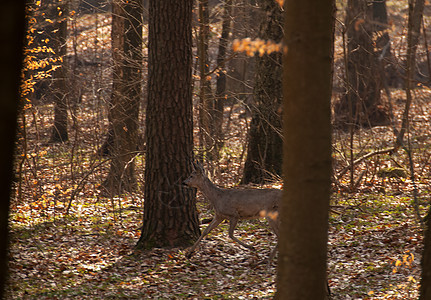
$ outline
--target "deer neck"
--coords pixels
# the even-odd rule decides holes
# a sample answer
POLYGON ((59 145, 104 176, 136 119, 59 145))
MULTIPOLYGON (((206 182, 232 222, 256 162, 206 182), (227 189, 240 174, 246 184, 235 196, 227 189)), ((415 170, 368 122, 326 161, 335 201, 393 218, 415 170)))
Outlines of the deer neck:
POLYGON ((218 198, 218 196, 221 191, 221 189, 214 184, 209 178, 205 178, 203 181, 201 188, 201 191, 204 196, 211 202, 215 202, 213 201, 218 198))

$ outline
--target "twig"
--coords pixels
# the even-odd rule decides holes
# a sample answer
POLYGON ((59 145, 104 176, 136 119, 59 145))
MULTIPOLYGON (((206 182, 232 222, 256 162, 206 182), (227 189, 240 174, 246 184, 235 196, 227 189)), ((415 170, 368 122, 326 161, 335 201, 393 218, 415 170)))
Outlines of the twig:
POLYGON ((80 192, 83 186, 83 184, 91 173, 97 168, 107 162, 111 160, 111 158, 108 158, 102 161, 97 164, 93 164, 90 169, 85 176, 84 174, 83 178, 80 181, 75 189, 72 193, 70 197, 68 205, 66 211, 66 215, 70 213, 69 212, 72 202, 77 194, 80 192))
POLYGON ((205 76, 207 76, 211 75, 216 72, 225 65, 225 63, 235 58, 238 54, 238 52, 234 52, 228 57, 221 62, 220 62, 210 71, 205 74, 205 76))
POLYGON ((409 161, 410 177, 412 182, 413 188, 413 205, 415 212, 417 218, 423 230, 425 227, 424 221, 420 214, 419 208, 418 195, 418 189, 416 184, 415 177, 414 167, 410 144, 410 140, 408 137, 408 142, 409 148, 403 147, 407 154, 409 161))

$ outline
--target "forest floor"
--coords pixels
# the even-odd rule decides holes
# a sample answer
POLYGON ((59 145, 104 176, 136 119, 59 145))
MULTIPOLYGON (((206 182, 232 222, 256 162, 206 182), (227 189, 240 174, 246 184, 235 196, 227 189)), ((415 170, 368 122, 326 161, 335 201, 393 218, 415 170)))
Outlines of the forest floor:
MULTIPOLYGON (((70 214, 66 216, 57 208, 57 216, 48 221, 46 216, 49 204, 40 201, 27 206, 14 207, 11 222, 12 240, 10 266, 10 277, 7 299, 253 299, 272 298, 276 288, 276 262, 268 268, 265 261, 275 240, 261 221, 242 222, 235 234, 244 240, 255 245, 256 251, 245 250, 228 239, 226 225, 221 226, 202 242, 201 248, 192 259, 185 258, 183 249, 158 249, 145 253, 135 253, 134 248, 140 233, 139 229, 142 219, 141 204, 131 198, 122 200, 122 212, 114 212, 109 203, 83 199, 73 205, 70 214)), ((341 217, 332 218, 329 237, 328 276, 333 299, 416 299, 420 270, 421 234, 414 217, 410 197, 374 195, 370 196, 351 195, 343 202, 350 207, 341 217)), ((201 205, 201 213, 208 214, 201 205)))
MULTIPOLYGON (((236 232, 239 238, 255 246, 255 251, 243 248, 228 238, 227 224, 223 224, 204 239, 198 252, 190 259, 186 259, 184 249, 155 249, 147 253, 135 252, 134 248, 140 235, 143 201, 141 194, 128 194, 115 198, 104 198, 97 192, 107 167, 103 159, 95 157, 93 148, 74 150, 75 141, 56 146, 35 142, 40 139, 34 130, 29 128, 27 158, 23 164, 21 194, 18 187, 12 203, 10 222, 11 239, 10 258, 10 276, 7 299, 257 299, 272 298, 276 289, 276 261, 268 268, 266 260, 276 241, 265 223, 259 220, 241 222, 236 232)), ((415 186, 405 173, 396 178, 380 177, 400 165, 408 175, 408 158, 402 150, 393 155, 376 155, 356 166, 354 175, 357 181, 355 192, 349 192, 350 177, 348 173, 337 180, 333 187, 333 212, 330 219, 328 251, 328 279, 333 299, 416 299, 418 292, 422 243, 422 232, 416 217, 413 194, 416 185, 420 212, 423 217, 430 198, 429 171, 430 148, 429 143, 429 128, 431 113, 418 107, 431 104, 426 100, 414 105, 412 112, 416 121, 411 134, 416 177, 415 186)), ((234 108, 231 118, 231 135, 224 151, 219 175, 215 179, 219 185, 231 187, 238 184, 243 161, 244 129, 248 121, 241 117, 243 110, 234 108)), ((354 144, 357 157, 393 143, 391 128, 382 126, 356 132, 354 144)), ((334 174, 338 173, 342 167, 345 154, 346 133, 335 132, 334 137, 334 174)), ((52 105, 37 107, 32 121, 30 113, 27 122, 43 124, 52 121, 52 105)), ((198 207, 201 221, 210 218, 213 213, 206 200, 198 194, 198 207)), ((91 121, 87 129, 81 127, 79 140, 90 134, 91 121)), ((49 129, 41 129, 40 135, 47 138, 49 129)), ((143 158, 137 160, 138 170, 142 170, 143 158)), ((430 91, 423 90, 421 96, 431 96, 430 91)), ((88 115, 88 110, 82 109, 79 114, 88 115)), ((272 186, 280 189, 281 184, 276 182, 272 186)))
MULTIPOLYGON (((79 74, 83 76, 77 84, 84 87, 82 102, 75 112, 69 142, 61 145, 47 145, 53 117, 53 104, 42 101, 27 109, 25 118, 26 130, 22 126, 17 157, 17 181, 11 207, 10 223, 11 241, 9 266, 10 274, 7 290, 7 299, 266 299, 273 298, 276 288, 276 260, 268 267, 266 260, 276 240, 263 220, 241 221, 235 233, 242 240, 255 246, 254 252, 242 247, 228 238, 227 224, 222 224, 203 240, 197 253, 190 259, 185 258, 185 249, 156 249, 144 253, 135 251, 142 224, 143 197, 141 193, 127 194, 114 198, 101 197, 99 188, 108 171, 109 160, 95 155, 107 129, 105 100, 109 98, 109 71, 95 72, 91 64, 79 74)), ((423 217, 430 201, 431 119, 431 90, 425 86, 415 89, 411 115, 409 143, 413 155, 415 182, 411 179, 408 156, 402 149, 390 156, 385 154, 375 155, 355 165, 352 177, 350 171, 338 176, 351 160, 350 144, 353 148, 354 158, 393 146, 395 138, 391 126, 382 126, 355 131, 352 137, 346 132, 334 131, 333 141, 334 155, 333 211, 330 216, 328 250, 328 281, 333 299, 417 299, 420 276, 420 262, 422 247, 422 232, 415 207, 423 217)), ((226 142, 214 180, 219 186, 236 187, 239 181, 244 161, 247 128, 250 121, 241 105, 226 106, 226 142)), ((94 56, 95 60, 108 57, 109 21, 105 18, 98 19, 99 49, 94 56)), ((394 109, 394 126, 399 129, 406 96, 401 89, 393 89, 391 93, 394 109)), ((83 29, 79 35, 90 37, 78 41, 78 50, 91 58, 91 43, 98 39, 83 29)), ((213 212, 204 198, 198 193, 198 210, 202 221, 212 217, 213 212)), ((142 189, 144 156, 136 158, 138 182, 142 189)), ((271 187, 281 188, 280 182, 274 182, 271 187)))

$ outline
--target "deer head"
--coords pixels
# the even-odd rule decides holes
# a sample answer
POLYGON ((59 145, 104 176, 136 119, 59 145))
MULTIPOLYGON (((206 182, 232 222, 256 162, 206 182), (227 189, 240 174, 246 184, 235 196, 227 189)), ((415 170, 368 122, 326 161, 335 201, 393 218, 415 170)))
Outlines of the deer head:
POLYGON ((192 165, 192 172, 188 178, 183 182, 186 185, 191 187, 198 188, 206 177, 202 166, 198 161, 194 161, 191 165, 192 165))

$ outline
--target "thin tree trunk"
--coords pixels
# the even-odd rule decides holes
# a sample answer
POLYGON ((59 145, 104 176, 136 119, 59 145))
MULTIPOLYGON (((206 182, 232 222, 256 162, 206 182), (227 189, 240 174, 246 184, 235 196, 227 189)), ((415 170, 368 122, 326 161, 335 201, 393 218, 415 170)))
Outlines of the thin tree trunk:
POLYGON ((217 60, 218 72, 216 83, 213 121, 214 127, 215 151, 214 152, 216 156, 215 159, 218 160, 219 154, 223 144, 223 124, 224 104, 227 99, 226 88, 226 76, 225 63, 227 50, 228 40, 231 29, 231 12, 232 0, 227 0, 224 4, 224 10, 221 36, 219 40, 219 44, 217 60))
POLYGON ((149 0, 149 10, 148 99, 146 121, 146 152, 145 169, 144 212, 142 233, 137 245, 137 249, 150 249, 154 247, 183 247, 192 245, 200 234, 197 212, 195 204, 195 191, 181 185, 191 172, 191 166, 193 155, 192 80, 192 46, 191 27, 193 0, 149 0))
POLYGON ((284 104, 283 109, 285 139, 283 169, 285 176, 285 192, 281 207, 281 229, 279 243, 279 253, 276 299, 325 299, 327 295, 326 284, 326 268, 328 229, 328 216, 331 180, 331 110, 330 106, 331 92, 331 67, 333 12, 333 1, 304 1, 288 0, 286 6, 285 41, 287 47, 283 63, 285 67, 283 77, 284 104))
POLYGON ((54 80, 52 84, 53 88, 52 92, 54 99, 54 122, 51 134, 50 141, 51 143, 64 142, 68 141, 68 122, 67 107, 69 99, 69 94, 67 90, 66 65, 65 59, 67 52, 67 46, 66 42, 67 38, 67 15, 68 11, 67 6, 68 6, 67 2, 59 2, 58 5, 52 5, 49 10, 54 10, 53 15, 55 14, 56 18, 56 27, 52 34, 53 38, 53 48, 59 59, 62 59, 61 66, 55 70, 53 76, 54 80))
POLYGON ((200 146, 202 151, 200 159, 202 160, 206 153, 208 161, 213 161, 214 148, 215 144, 213 135, 214 129, 212 117, 214 109, 214 103, 211 94, 211 83, 207 75, 209 71, 208 43, 209 39, 209 15, 208 0, 199 0, 199 64, 200 76, 199 87, 200 91, 199 95, 200 99, 199 114, 199 118, 200 122, 199 126, 200 130, 200 146))
POLYGON ((412 81, 413 75, 415 71, 416 53, 420 35, 420 30, 422 19, 424 7, 424 0, 409 1, 409 18, 408 25, 407 48, 406 75, 406 100, 405 107, 402 118, 402 123, 401 128, 397 136, 396 147, 403 146, 404 144, 403 140, 405 134, 408 130, 409 122, 409 116, 410 108, 412 101, 411 88, 412 90, 412 81))
MULTIPOLYGON (((255 74, 255 58, 249 57, 244 53, 237 53, 237 55, 231 60, 229 62, 227 81, 227 90, 236 96, 231 99, 241 104, 249 105, 250 101, 255 74)), ((241 39, 248 38, 255 39, 257 35, 259 24, 256 20, 260 20, 263 16, 260 10, 257 10, 255 5, 252 6, 249 0, 233 0, 232 11, 232 16, 236 16, 232 20, 232 39, 241 39)))

